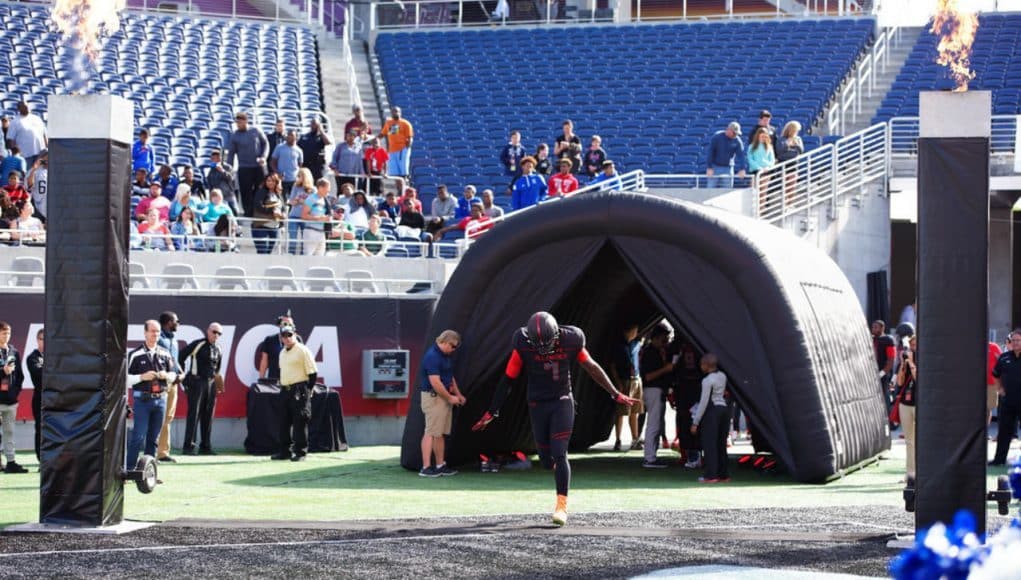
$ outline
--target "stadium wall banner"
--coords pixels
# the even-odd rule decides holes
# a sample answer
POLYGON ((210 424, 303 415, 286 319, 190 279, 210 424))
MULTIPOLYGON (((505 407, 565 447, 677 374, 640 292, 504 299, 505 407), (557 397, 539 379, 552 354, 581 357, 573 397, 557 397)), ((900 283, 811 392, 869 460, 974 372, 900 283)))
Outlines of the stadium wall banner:
MULTIPOLYGON (((224 333, 219 343, 224 353, 223 373, 227 391, 217 399, 216 418, 238 418, 246 416, 246 389, 258 379, 256 352, 262 340, 276 332, 275 318, 290 309, 300 334, 315 356, 322 377, 328 386, 340 389, 345 416, 406 416, 408 399, 373 400, 362 396, 361 379, 361 358, 363 349, 407 348, 411 353, 411 376, 416 377, 434 301, 430 299, 342 298, 203 296, 146 296, 131 297, 127 343, 129 350, 141 344, 143 337, 142 325, 146 319, 155 319, 164 309, 178 313, 181 324, 176 336, 181 347, 203 336, 208 323, 216 321, 223 325, 224 333)), ((12 325, 12 342, 26 358, 36 347, 36 333, 44 324, 44 297, 40 294, 4 294, 1 299, 5 305, 5 320, 12 325)), ((18 419, 31 420, 31 398, 33 385, 25 368, 25 388, 19 399, 18 419)), ((186 405, 180 404, 177 411, 179 417, 186 417, 186 405)))

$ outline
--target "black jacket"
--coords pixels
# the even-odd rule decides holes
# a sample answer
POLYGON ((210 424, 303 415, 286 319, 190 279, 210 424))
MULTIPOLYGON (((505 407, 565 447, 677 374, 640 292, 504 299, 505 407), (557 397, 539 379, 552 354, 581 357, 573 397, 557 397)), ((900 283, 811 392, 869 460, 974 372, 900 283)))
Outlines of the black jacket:
POLYGON ((21 355, 13 345, 9 343, 6 349, 0 349, 0 365, 6 365, 9 360, 13 357, 15 362, 15 368, 10 375, 2 375, 2 370, 0 370, 0 380, 4 384, 0 389, 0 404, 9 405, 16 404, 23 385, 24 379, 21 362, 21 355))
POLYGON ((211 344, 204 338, 192 342, 179 352, 180 367, 187 370, 187 377, 196 376, 206 379, 211 379, 220 372, 220 368, 222 356, 220 348, 216 344, 211 344), (186 364, 191 359, 191 365, 186 364))

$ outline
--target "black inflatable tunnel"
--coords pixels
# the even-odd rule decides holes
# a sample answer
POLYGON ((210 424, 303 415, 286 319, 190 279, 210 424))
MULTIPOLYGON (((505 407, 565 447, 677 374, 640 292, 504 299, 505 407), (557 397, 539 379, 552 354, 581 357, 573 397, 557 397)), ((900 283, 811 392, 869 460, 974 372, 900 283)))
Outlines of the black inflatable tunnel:
MULTIPOLYGON (((487 407, 509 354, 511 335, 536 310, 550 310, 562 324, 573 324, 585 331, 592 356, 604 364, 624 322, 647 322, 663 316, 705 351, 716 352, 734 393, 766 442, 798 481, 820 482, 889 448, 886 412, 864 313, 846 277, 829 257, 786 232, 756 220, 705 206, 639 194, 601 193, 549 203, 510 218, 477 241, 464 256, 438 302, 429 333, 430 340, 448 327, 460 331, 463 339, 455 364, 455 376, 469 403, 457 412, 447 446, 447 460, 455 464, 476 461, 478 453, 534 448, 523 389, 516 385, 498 417, 485 432, 473 433, 469 428, 487 407)), ((609 437, 614 409, 606 393, 576 368, 573 375, 577 414, 571 449, 584 449, 609 437)), ((419 469, 424 421, 416 390, 405 427, 400 463, 408 469, 419 469)))

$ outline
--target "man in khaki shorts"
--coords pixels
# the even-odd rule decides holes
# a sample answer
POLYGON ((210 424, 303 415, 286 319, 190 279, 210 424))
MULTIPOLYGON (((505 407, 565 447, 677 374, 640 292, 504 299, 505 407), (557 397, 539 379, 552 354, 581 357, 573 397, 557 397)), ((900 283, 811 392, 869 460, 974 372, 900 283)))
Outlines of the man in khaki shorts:
POLYGON ((623 427, 624 417, 628 418, 632 442, 631 449, 640 449, 642 445, 638 423, 638 416, 645 411, 642 402, 642 384, 638 368, 639 363, 638 359, 642 341, 638 338, 639 328, 637 324, 629 324, 624 330, 623 341, 616 346, 609 367, 609 375, 617 390, 638 401, 632 406, 620 404, 616 405, 617 409, 615 430, 616 438, 613 451, 621 451, 621 432, 623 427))
POLYGON ((422 462, 423 467, 418 474, 423 477, 455 476, 458 472, 446 465, 444 456, 445 442, 444 437, 451 433, 452 409, 453 405, 463 405, 466 400, 459 390, 453 375, 453 355, 460 344, 460 335, 454 330, 445 330, 437 338, 434 345, 428 348, 422 359, 419 384, 422 411, 425 418, 425 431, 421 442, 422 462), (435 455, 435 464, 432 460, 435 455))

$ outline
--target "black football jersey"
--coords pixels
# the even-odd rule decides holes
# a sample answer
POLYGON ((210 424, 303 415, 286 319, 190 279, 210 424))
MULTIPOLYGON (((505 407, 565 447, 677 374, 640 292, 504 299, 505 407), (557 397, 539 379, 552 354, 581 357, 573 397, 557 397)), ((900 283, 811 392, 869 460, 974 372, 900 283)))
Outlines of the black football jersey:
POLYGON ((506 369, 506 375, 511 378, 517 378, 524 369, 528 385, 527 397, 529 401, 540 401, 557 399, 571 394, 571 379, 570 366, 574 361, 583 362, 590 358, 585 346, 585 335, 579 328, 572 326, 561 326, 558 348, 551 355, 540 355, 528 341, 523 327, 514 333, 512 345, 512 353, 506 369))

